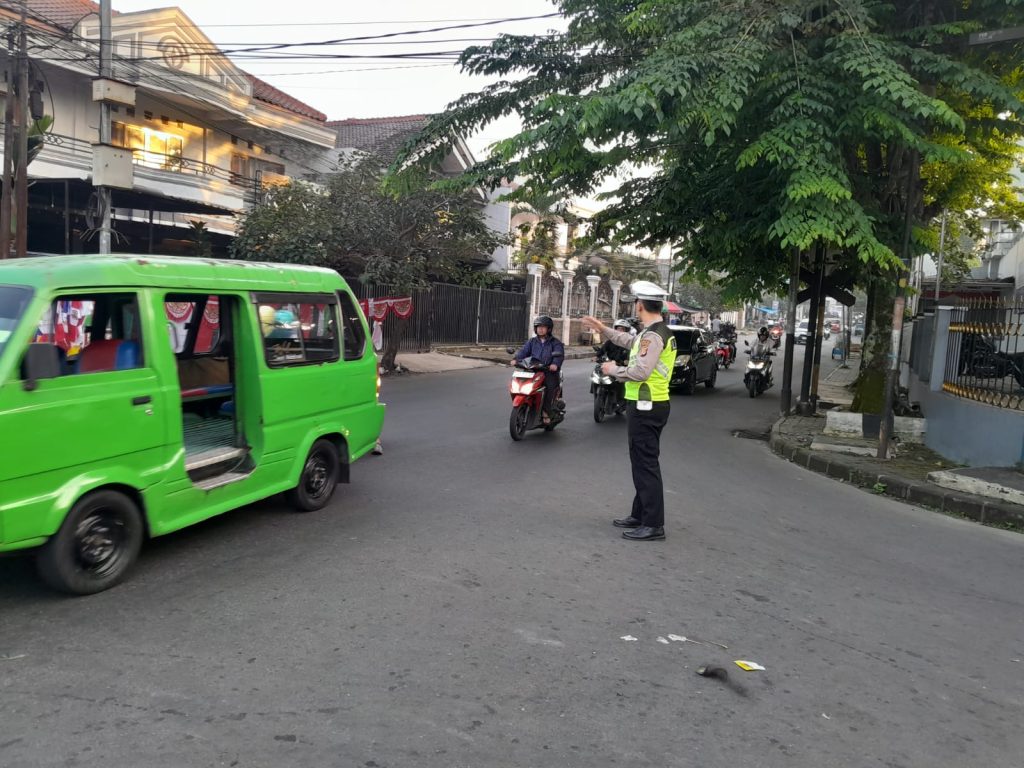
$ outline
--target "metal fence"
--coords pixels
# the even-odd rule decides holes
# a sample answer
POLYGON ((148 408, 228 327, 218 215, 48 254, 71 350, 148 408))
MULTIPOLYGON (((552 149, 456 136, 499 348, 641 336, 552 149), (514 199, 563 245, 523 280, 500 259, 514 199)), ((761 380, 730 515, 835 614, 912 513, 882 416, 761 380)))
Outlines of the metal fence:
MULTIPOLYGON (((388 339, 395 333, 403 333, 398 347, 403 351, 427 352, 435 345, 492 344, 521 343, 529 321, 529 298, 523 293, 435 283, 429 288, 412 291, 413 310, 402 331, 399 319, 390 313, 383 323, 383 336, 388 339)), ((391 286, 369 286, 355 283, 351 286, 359 299, 368 299, 399 296, 391 286)))
POLYGON ((1024 298, 987 297, 967 300, 952 310, 944 375, 943 390, 953 395, 1004 408, 1024 410, 1024 298))

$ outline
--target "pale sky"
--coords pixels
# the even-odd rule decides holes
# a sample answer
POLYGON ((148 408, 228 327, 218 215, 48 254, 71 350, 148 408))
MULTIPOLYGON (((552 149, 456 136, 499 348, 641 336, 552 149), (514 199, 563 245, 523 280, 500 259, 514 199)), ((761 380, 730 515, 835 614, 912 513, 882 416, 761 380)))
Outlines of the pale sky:
MULTIPOLYGON (((330 59, 338 54, 368 56, 461 51, 465 46, 485 42, 500 33, 535 34, 565 27, 560 17, 396 37, 374 42, 286 49, 280 53, 244 53, 232 57, 238 65, 335 119, 400 115, 436 112, 466 92, 476 91, 488 81, 464 76, 449 63, 415 59, 330 59), (319 57, 284 60, 282 55, 319 57)), ((549 0, 519 0, 513 3, 490 0, 378 0, 371 2, 300 0, 258 0, 219 2, 208 0, 181 0, 176 3, 162 3, 158 0, 113 0, 113 8, 123 13, 176 5, 222 50, 276 43, 299 43, 427 29, 483 21, 548 14, 556 10, 549 0)), ((486 145, 515 131, 519 123, 512 118, 490 125, 481 135, 469 138, 472 150, 482 156, 486 145)))

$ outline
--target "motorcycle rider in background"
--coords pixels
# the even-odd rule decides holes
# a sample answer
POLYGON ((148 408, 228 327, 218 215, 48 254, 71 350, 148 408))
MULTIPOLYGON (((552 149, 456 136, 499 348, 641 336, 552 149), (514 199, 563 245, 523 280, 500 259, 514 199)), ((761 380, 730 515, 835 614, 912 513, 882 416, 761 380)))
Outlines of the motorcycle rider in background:
MULTIPOLYGON (((600 356, 606 361, 616 362, 619 366, 627 366, 631 349, 622 347, 609 340, 604 342, 600 356)), ((622 319, 616 319, 613 325, 614 330, 618 332, 625 332, 635 337, 636 330, 629 321, 622 319)))
POLYGON ((553 335, 554 322, 549 316, 541 315, 534 320, 533 326, 536 335, 528 340, 516 354, 510 364, 514 365, 529 357, 545 366, 546 370, 543 406, 543 419, 545 424, 550 421, 550 408, 561 381, 560 370, 564 361, 564 346, 561 340, 553 335))

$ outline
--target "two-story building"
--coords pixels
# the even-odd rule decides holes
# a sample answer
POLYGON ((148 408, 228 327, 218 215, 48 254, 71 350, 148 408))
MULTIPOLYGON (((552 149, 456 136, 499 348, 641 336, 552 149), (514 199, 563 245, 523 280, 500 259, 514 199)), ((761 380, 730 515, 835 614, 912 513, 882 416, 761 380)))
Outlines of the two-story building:
MULTIPOLYGON (((259 202, 267 186, 291 179, 314 179, 331 166, 335 137, 324 114, 238 68, 177 7, 113 15, 113 74, 118 102, 112 106, 112 145, 131 167, 113 191, 113 251, 189 253, 191 222, 203 221, 216 252, 223 252, 235 230, 237 217, 259 202)), ((30 165, 29 250, 51 252, 91 252, 97 250, 100 213, 92 180, 99 141, 100 106, 94 99, 94 84, 99 72, 99 7, 87 0, 28 0, 30 80, 40 86, 44 111, 54 119, 40 152, 30 165)), ((7 5, 0 9, 0 29, 19 24, 19 13, 7 5)))
MULTIPOLYGON (((342 156, 358 153, 372 154, 389 166, 407 142, 425 128, 431 118, 428 114, 373 118, 353 118, 328 122, 327 126, 335 132, 337 148, 342 156)), ((510 232, 512 224, 511 204, 501 198, 510 190, 505 186, 489 192, 479 187, 474 192, 481 207, 484 218, 491 230, 504 235, 510 232)), ((450 151, 438 166, 438 172, 444 176, 455 178, 477 162, 463 137, 456 136, 450 151)), ((488 259, 482 258, 477 266, 494 271, 508 272, 512 253, 509 245, 503 245, 496 249, 488 259)))

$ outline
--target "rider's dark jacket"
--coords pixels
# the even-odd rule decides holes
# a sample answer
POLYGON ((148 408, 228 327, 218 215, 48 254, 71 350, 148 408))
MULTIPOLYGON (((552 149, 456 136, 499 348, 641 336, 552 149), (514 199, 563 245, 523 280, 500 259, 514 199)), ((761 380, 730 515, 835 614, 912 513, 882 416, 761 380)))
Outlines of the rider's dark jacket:
POLYGON ((533 336, 523 345, 515 355, 516 361, 521 361, 528 357, 532 357, 534 361, 543 364, 546 368, 553 363, 560 369, 564 360, 564 345, 559 339, 553 336, 542 338, 538 336, 533 336))

